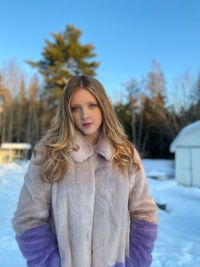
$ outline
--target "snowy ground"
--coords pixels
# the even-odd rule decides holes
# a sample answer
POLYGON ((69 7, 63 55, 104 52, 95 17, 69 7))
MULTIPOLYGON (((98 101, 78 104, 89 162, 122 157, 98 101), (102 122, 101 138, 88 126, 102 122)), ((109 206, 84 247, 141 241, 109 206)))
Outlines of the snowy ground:
MULTIPOLYGON (((159 227, 158 238, 155 244, 155 248, 153 254, 154 259, 151 267, 200 267, 200 189, 180 186, 172 179, 165 180, 166 177, 173 177, 174 173, 172 161, 160 160, 143 160, 143 161, 152 193, 158 204, 166 205, 167 211, 159 210, 159 227), (158 176, 162 179, 159 180, 153 179, 154 178, 158 176)), ((24 174, 27 168, 28 162, 24 162, 19 163, 15 163, 5 166, 0 166, 0 266, 13 267, 25 267, 26 265, 18 249, 11 226, 11 219, 16 206, 16 203, 23 180, 24 174)))

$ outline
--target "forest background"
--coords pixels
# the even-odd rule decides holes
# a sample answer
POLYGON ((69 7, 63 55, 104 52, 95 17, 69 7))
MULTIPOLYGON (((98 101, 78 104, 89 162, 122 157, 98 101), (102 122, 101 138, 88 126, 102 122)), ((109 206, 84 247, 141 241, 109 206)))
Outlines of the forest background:
MULTIPOLYGON (((0 117, 0 142, 24 142, 31 143, 33 147, 39 139, 45 134, 55 113, 58 102, 58 98, 69 78, 78 74, 84 74, 96 76, 100 63, 96 59, 95 46, 91 44, 81 44, 80 39, 82 34, 81 30, 72 25, 66 25, 64 32, 51 33, 51 39, 46 39, 42 54, 42 58, 38 61, 27 60, 26 63, 30 65, 38 71, 33 76, 27 85, 26 80, 26 75, 21 69, 15 60, 9 60, 2 67, 0 71, 0 104, 1 108, 0 117)), ((193 75, 188 69, 174 80, 174 95, 169 95, 170 90, 167 86, 165 75, 160 64, 155 59, 152 63, 152 68, 139 79, 133 77, 123 83, 121 89, 117 88, 114 94, 111 98, 115 110, 129 138, 136 146, 143 157, 154 158, 172 158, 173 156, 169 151, 169 146, 180 130, 185 126, 195 121, 200 119, 200 73, 193 75), (173 105, 169 102, 170 97, 176 98, 173 105)))

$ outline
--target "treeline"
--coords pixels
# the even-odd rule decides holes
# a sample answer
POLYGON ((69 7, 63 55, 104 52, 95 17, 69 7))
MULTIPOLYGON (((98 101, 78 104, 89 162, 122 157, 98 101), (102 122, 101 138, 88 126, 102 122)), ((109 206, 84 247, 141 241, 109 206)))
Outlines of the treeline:
MULTIPOLYGON (((95 47, 90 44, 83 45, 80 42, 81 31, 73 26, 66 26, 65 32, 61 33, 52 34, 53 41, 46 40, 42 54, 43 58, 39 62, 34 62, 30 60, 26 62, 38 70, 44 80, 39 80, 38 76, 33 76, 27 85, 25 75, 20 72, 18 66, 12 62, 4 68, 0 70, 0 132, 1 142, 27 142, 33 145, 46 133, 56 109, 58 98, 64 86, 70 77, 76 74, 86 74, 95 76, 99 63, 93 59, 97 56, 94 52, 95 47)), ((196 120, 200 119, 200 75, 194 78, 187 72, 174 82, 173 88, 171 86, 166 86, 166 82, 164 74, 159 64, 154 62, 149 73, 145 74, 140 80, 131 79, 123 85, 122 97, 118 101, 114 103, 114 108, 129 138, 141 153, 143 157, 160 158, 169 158, 173 156, 169 153, 169 146, 179 131, 186 125, 196 120)), ((116 95, 120 91, 116 88, 116 95)))
POLYGON ((19 91, 14 93, 9 89, 4 86, 1 78, 0 89, 0 95, 3 96, 3 102, 4 102, 1 114, 0 113, 1 119, 1 142, 26 142, 30 143, 34 145, 41 137, 45 133, 47 125, 49 124, 49 120, 45 111, 46 109, 46 105, 44 95, 40 92, 42 92, 39 84, 39 80, 36 76, 31 79, 30 83, 26 88, 24 78, 21 79, 19 86, 19 91))
POLYGON ((174 83, 173 90, 166 88, 166 83, 164 75, 159 65, 154 61, 151 71, 142 78, 141 81, 131 80, 123 86, 126 93, 125 101, 120 101, 115 105, 115 109, 121 122, 124 126, 129 138, 135 145, 141 153, 143 157, 156 158, 172 158, 173 156, 169 151, 169 146, 181 129, 185 126, 197 120, 200 120, 200 75, 194 78, 187 72, 181 75, 174 83))

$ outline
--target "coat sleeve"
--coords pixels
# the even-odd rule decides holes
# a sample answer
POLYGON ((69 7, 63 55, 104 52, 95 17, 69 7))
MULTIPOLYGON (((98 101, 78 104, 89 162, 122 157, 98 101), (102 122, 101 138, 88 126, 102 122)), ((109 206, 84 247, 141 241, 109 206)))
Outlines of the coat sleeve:
POLYGON ((49 224, 51 200, 50 201, 51 191, 51 185, 42 181, 39 176, 41 165, 37 164, 36 165, 37 155, 36 158, 32 154, 32 157, 27 171, 24 178, 24 183, 21 189, 20 195, 18 201, 17 208, 14 214, 12 221, 13 228, 16 234, 16 239, 18 243, 20 249, 27 262, 27 267, 60 267, 60 259, 55 235, 53 233, 49 224))
POLYGON ((130 240, 129 253, 129 257, 127 261, 127 267, 149 267, 152 261, 152 257, 151 255, 156 238, 157 234, 157 207, 154 200, 151 195, 148 185, 147 180, 143 166, 139 154, 135 148, 135 160, 139 163, 140 169, 136 171, 132 169, 130 173, 130 184, 129 201, 128 205, 130 216, 130 235, 129 242, 130 240))

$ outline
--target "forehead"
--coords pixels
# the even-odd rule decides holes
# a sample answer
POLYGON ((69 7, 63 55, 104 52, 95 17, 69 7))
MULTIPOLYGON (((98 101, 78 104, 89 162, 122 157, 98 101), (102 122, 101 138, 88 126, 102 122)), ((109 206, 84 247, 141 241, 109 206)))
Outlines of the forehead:
POLYGON ((91 93, 86 89, 84 89, 80 88, 82 89, 77 89, 73 94, 71 98, 70 104, 72 105, 75 104, 80 104, 86 102, 91 102, 89 101, 97 102, 96 98, 94 97, 92 93, 91 93))

